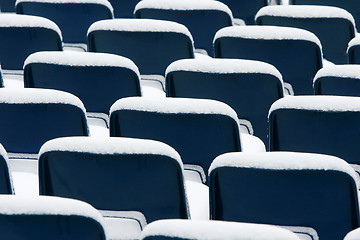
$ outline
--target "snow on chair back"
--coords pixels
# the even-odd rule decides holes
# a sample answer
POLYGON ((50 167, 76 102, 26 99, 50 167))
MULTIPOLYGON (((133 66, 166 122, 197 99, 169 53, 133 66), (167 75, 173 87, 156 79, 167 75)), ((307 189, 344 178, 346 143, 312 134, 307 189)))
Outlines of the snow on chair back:
POLYGON ((183 181, 182 164, 180 157, 174 149, 163 143, 150 140, 123 138, 104 138, 71 137, 54 139, 44 144, 40 150, 39 167, 40 194, 73 198, 86 201, 99 210, 114 211, 138 211, 144 214, 148 223, 158 219, 177 218, 188 218, 187 203, 183 181))
POLYGON ((166 75, 166 91, 168 97, 207 98, 221 101, 232 107, 237 113, 238 118, 250 121, 254 135, 259 136, 264 143, 268 143, 267 133, 268 134, 267 114, 272 103, 283 96, 282 76, 276 68, 269 64, 257 61, 233 59, 211 59, 192 59, 180 60, 173 63, 167 68, 166 75))
POLYGON ((322 55, 320 42, 315 35, 307 31, 300 29, 283 27, 267 26, 237 26, 222 29, 218 31, 214 39, 215 57, 220 58, 237 58, 263 61, 272 64, 279 70, 283 77, 284 82, 291 84, 293 90, 295 94, 313 94, 313 90, 312 86, 313 78, 318 70, 322 67, 322 55))
POLYGON ((62 51, 62 40, 60 31, 56 24, 49 20, 41 17, 10 14, 0 14, 0 60, 2 69, 11 70, 22 70, 25 59, 31 54, 38 51, 62 51))
POLYGON ((164 75, 166 67, 172 62, 179 59, 194 57, 193 48, 193 44, 191 35, 185 26, 174 22, 160 20, 142 19, 115 19, 111 20, 103 20, 92 24, 88 31, 88 50, 91 52, 101 52, 118 54, 130 58, 139 68, 141 74, 153 74, 164 75))
POLYGON ((354 17, 358 31, 360 31, 359 24, 360 26, 360 13, 358 9, 360 9, 360 1, 346 0, 289 0, 289 3, 293 5, 312 5, 331 6, 338 7, 343 9, 347 11, 354 17))
POLYGON ((217 31, 224 27, 232 26, 232 14, 230 9, 224 4, 217 1, 199 0, 195 1, 191 0, 177 0, 173 1, 161 0, 143 0, 136 5, 134 13, 136 18, 168 20, 180 23, 186 26, 191 33, 194 39, 195 48, 198 49, 205 50, 207 54, 213 56, 213 52, 212 41, 214 36, 217 31))
POLYGON ((126 58, 117 55, 98 53, 57 52, 39 52, 31 55, 26 59, 24 69, 24 77, 25 87, 34 88, 45 88, 61 90, 71 93, 79 97, 84 104, 87 112, 92 112, 108 114, 110 108, 113 103, 120 98, 124 97, 141 95, 139 80, 140 76, 138 69, 132 61, 126 58))
POLYGON ((348 63, 353 64, 360 64, 360 37, 355 37, 349 42, 347 52, 347 57, 348 63))
POLYGON ((199 240, 229 240, 233 239, 242 240, 267 240, 271 239, 284 240, 300 240, 295 234, 288 230, 280 227, 262 224, 245 223, 218 221, 181 220, 159 220, 147 226, 142 233, 140 239, 143 240, 199 240))
POLYGON ((221 155, 214 160, 209 170, 210 190, 210 209, 211 219, 218 220, 264 223, 284 226, 302 236, 309 235, 304 239, 319 239, 336 240, 341 239, 351 230, 359 227, 359 212, 356 180, 358 177, 354 170, 343 160, 333 156, 305 153, 279 152, 268 152, 266 153, 232 153, 221 155))
POLYGON ((86 43, 86 37, 87 31, 91 24, 97 21, 105 19, 113 19, 113 10, 111 4, 105 0, 61 0, 57 1, 47 0, 18 0, 16 3, 16 13, 19 14, 33 15, 48 18, 57 24, 63 33, 63 41, 66 43, 86 43))
POLYGON ((12 194, 13 192, 13 186, 11 176, 9 172, 8 161, 8 155, 6 151, 0 143, 0 194, 12 194))
POLYGON ((35 239, 70 240, 105 240, 106 238, 103 226, 103 219, 100 213, 89 204, 76 200, 63 198, 43 196, 28 197, 9 195, 0 195, 0 239, 29 240, 35 239))
POLYGON ((270 151, 288 151, 305 152, 322 153, 337 156, 354 165, 355 169, 360 165, 358 141, 360 138, 360 130, 359 126, 360 116, 360 98, 356 97, 332 96, 295 96, 288 98, 284 98, 276 101, 272 106, 269 113, 269 125, 270 151))
POLYGON ((271 25, 293 27, 302 28, 314 33, 320 40, 323 48, 324 58, 336 64, 346 63, 346 51, 348 42, 355 37, 355 23, 353 18, 350 13, 345 10, 336 7, 322 6, 268 6, 259 10, 256 16, 256 23, 260 25, 271 25))
POLYGON ((44 142, 53 138, 65 136, 87 136, 88 132, 85 114, 85 109, 81 101, 73 95, 68 93, 54 90, 42 89, 8 89, 4 88, 0 90, 0 110, 1 114, 0 125, 0 141, 8 152, 15 153, 37 153, 44 142))
POLYGON ((111 108, 110 113, 110 136, 133 137, 139 138, 152 139, 164 142, 176 149, 182 157, 183 162, 186 164, 185 169, 195 170, 202 174, 202 180, 205 182, 207 176, 202 173, 208 169, 212 160, 218 155, 226 152, 241 151, 237 116, 234 110, 224 103, 213 100, 174 98, 155 99, 149 98, 133 97, 118 100, 111 108))
POLYGON ((268 1, 266 0, 251 0, 253 1, 245 0, 218 0, 220 1, 227 5, 231 10, 233 14, 234 18, 243 20, 244 21, 246 25, 254 25, 255 23, 255 16, 259 9, 263 7, 268 5, 268 1))
POLYGON ((356 96, 360 97, 360 65, 333 65, 319 70, 314 79, 314 90, 316 95, 329 95, 352 96, 356 96))
POLYGON ((344 239, 345 240, 359 240, 360 238, 360 228, 356 228, 358 229, 353 230, 346 235, 344 239))

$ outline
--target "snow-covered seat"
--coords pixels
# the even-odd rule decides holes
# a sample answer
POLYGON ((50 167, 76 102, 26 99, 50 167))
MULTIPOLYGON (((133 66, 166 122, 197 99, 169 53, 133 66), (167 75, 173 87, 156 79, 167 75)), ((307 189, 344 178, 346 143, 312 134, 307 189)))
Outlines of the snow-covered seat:
POLYGON ((103 120, 103 125, 108 128, 108 115, 111 105, 120 98, 124 97, 141 95, 140 84, 140 75, 137 67, 131 60, 117 55, 101 53, 97 53, 59 52, 53 51, 51 52, 38 52, 31 55, 26 59, 24 66, 24 86, 31 88, 44 88, 62 90, 73 94, 81 99, 85 106, 89 117, 103 120))
POLYGON ((191 0, 176 0, 172 1, 164 0, 142 0, 135 6, 134 14, 136 18, 149 19, 156 19, 172 21, 180 23, 186 26, 193 36, 195 48, 200 50, 199 52, 205 50, 208 55, 213 56, 212 40, 216 32, 222 28, 233 25, 231 10, 224 4, 218 1, 198 0, 195 1, 191 0))
POLYGON ((170 63, 176 60, 186 58, 194 58, 194 50, 192 38, 190 33, 185 26, 177 23, 163 20, 141 19, 114 19, 112 20, 103 20, 92 24, 88 31, 88 50, 91 52, 101 52, 117 54, 127 57, 133 61, 139 68, 141 75, 160 75, 161 77, 158 83, 158 86, 164 90, 164 76, 166 68, 170 63))
POLYGON ((358 36, 354 38, 348 43, 347 53, 347 57, 348 63, 353 64, 360 64, 360 36, 358 36))
POLYGON ((77 240, 81 239, 96 240, 105 240, 106 236, 103 219, 100 213, 90 205, 84 202, 72 199, 45 196, 29 197, 23 197, 11 195, 0 195, 0 239, 12 239, 23 240, 28 239, 77 240))
POLYGON ((355 37, 356 30, 355 29, 355 21, 351 14, 345 10, 340 8, 327 6, 286 6, 268 6, 260 9, 256 16, 256 23, 260 25, 270 25, 294 27, 305 29, 314 33, 320 40, 323 48, 324 58, 336 64, 346 63, 346 51, 348 42, 355 37))
POLYGON ((313 88, 312 86, 313 78, 318 70, 322 67, 322 54, 320 41, 315 35, 305 30, 285 27, 267 26, 234 26, 222 29, 217 32, 214 39, 215 57, 220 58, 237 58, 263 61, 272 64, 279 70, 283 77, 285 87, 289 89, 290 94, 313 94, 313 88))
POLYGON ((209 170, 210 206, 211 219, 219 220, 263 223, 283 226, 296 233, 304 239, 322 239, 335 240, 342 239, 350 231, 360 226, 359 217, 359 209, 357 185, 357 173, 343 160, 333 156, 319 154, 286 152, 267 152, 265 153, 230 153, 219 156, 213 162, 209 170))
POLYGON ((290 151, 305 152, 322 153, 337 156, 343 159, 349 163, 360 173, 360 149, 358 146, 360 135, 359 121, 360 117, 360 98, 356 97, 340 96, 293 96, 277 100, 271 107, 269 114, 269 125, 270 151, 290 151))
POLYGON ((331 6, 338 7, 346 10, 347 11, 354 17, 358 31, 360 30, 359 25, 360 27, 360 12, 357 10, 360 9, 360 1, 346 0, 296 0, 289 0, 289 4, 294 5, 312 5, 331 6))
POLYGON ((360 97, 360 65, 354 64, 349 65, 336 65, 323 68, 319 70, 314 79, 314 90, 316 95, 331 95, 352 96, 356 96, 360 97))
POLYGON ((0 59, 2 68, 5 74, 8 73, 4 70, 16 70, 22 72, 24 61, 30 54, 39 51, 62 51, 62 39, 60 30, 55 23, 47 19, 40 17, 1 13, 0 16, 0 59))
POLYGON ((254 25, 255 23, 255 19, 254 21, 255 16, 259 9, 263 7, 268 5, 268 1, 266 0, 250 0, 252 1, 246 0, 218 0, 220 1, 227 5, 231 10, 233 14, 234 19, 234 23, 235 23, 239 20, 243 20, 244 21, 246 25, 254 25))
MULTIPOLYGON (((171 147, 163 143, 151 140, 124 138, 100 138, 78 137, 57 138, 47 142, 42 147, 39 154, 39 170, 40 194, 68 197, 86 201, 99 210, 102 210, 103 215, 115 218, 127 218, 118 211, 136 211, 141 218, 137 219, 142 222, 141 228, 144 224, 160 219, 177 218, 184 219, 188 218, 187 202, 184 185, 182 163, 179 154, 171 147)), ((137 214, 133 214, 134 219, 137 214)))
POLYGON ((282 76, 276 68, 269 64, 262 62, 249 60, 229 59, 211 59, 191 59, 179 60, 173 63, 167 68, 166 75, 166 93, 168 97, 177 97, 206 98, 218 100, 226 103, 235 110, 240 121, 240 126, 247 129, 249 133, 259 137, 268 146, 268 129, 267 118, 268 112, 272 103, 283 96, 282 76))
POLYGON ((285 240, 300 240, 293 232, 280 227, 262 224, 247 223, 216 221, 205 221, 183 220, 159 220, 148 225, 142 233, 140 239, 143 240, 169 240, 173 239, 180 240, 228 240, 232 239, 243 240, 266 240, 270 239, 285 240))
POLYGON ((113 19, 113 10, 111 4, 106 0, 59 0, 55 1, 49 0, 17 0, 16 5, 16 14, 22 14, 40 16, 51 20, 57 24, 61 30, 63 35, 64 49, 73 48, 82 51, 86 51, 87 31, 91 24, 97 21, 105 19, 113 19))
POLYGON ((73 95, 65 92, 55 90, 43 89, 10 89, 2 88, 0 91, 0 110, 1 114, 0 125, 0 141, 9 153, 25 153, 36 154, 44 142, 53 138, 65 136, 84 136, 88 135, 87 125, 85 115, 85 109, 81 101, 73 95))
POLYGON ((178 98, 166 98, 162 99, 134 97, 120 99, 114 103, 110 111, 110 136, 133 137, 139 138, 152 139, 164 142, 175 148, 180 154, 185 165, 186 174, 191 174, 187 179, 194 177, 206 182, 206 172, 212 160, 220 154, 227 152, 240 151, 241 147, 237 115, 233 109, 227 105, 221 102, 213 100, 178 98))

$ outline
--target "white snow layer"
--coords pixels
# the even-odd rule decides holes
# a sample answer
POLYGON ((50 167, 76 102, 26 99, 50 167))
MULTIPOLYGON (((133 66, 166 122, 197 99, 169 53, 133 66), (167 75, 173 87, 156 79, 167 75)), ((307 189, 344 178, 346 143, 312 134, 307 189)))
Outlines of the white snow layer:
POLYGON ((57 197, 49 196, 28 196, 4 195, 0 195, 0 214, 3 215, 60 215, 69 216, 71 215, 88 217, 93 219, 102 224, 103 218, 101 214, 94 208, 89 204, 85 202, 73 199, 57 197))
POLYGON ((135 12, 141 9, 151 9, 174 10, 212 10, 221 11, 227 13, 231 18, 232 19, 233 18, 232 13, 228 6, 221 2, 213 0, 212 1, 206 0, 195 0, 197 1, 189 0, 174 1, 162 0, 141 0, 136 6, 134 12, 135 12))
POLYGON ((344 240, 359 240, 360 238, 360 228, 358 228, 354 230, 349 232, 345 237, 344 240))
POLYGON ((119 67, 126 68, 131 70, 137 74, 140 80, 140 73, 138 68, 133 61, 125 57, 118 55, 106 53, 85 52, 63 51, 43 51, 31 54, 25 61, 24 66, 35 63, 40 63, 60 65, 73 66, 97 66, 119 67))
POLYGON ((358 176, 352 167, 345 161, 337 157, 328 155, 309 153, 287 152, 267 152, 251 153, 236 152, 232 153, 225 153, 215 158, 209 169, 209 173, 217 168, 226 167, 248 168, 278 170, 323 170, 325 171, 330 170, 343 172, 351 176, 355 182, 358 176))
POLYGON ((353 38, 348 44, 348 49, 356 45, 360 45, 360 36, 357 36, 353 38))
POLYGON ((132 97, 128 97, 117 100, 111 107, 110 110, 110 116, 114 111, 121 110, 129 110, 150 112, 169 113, 173 113, 177 114, 181 113, 190 114, 216 114, 229 116, 238 122, 236 113, 231 107, 224 103, 219 101, 207 99, 178 98, 154 98, 132 97))
POLYGON ((8 155, 5 149, 1 143, 0 144, 0 154, 7 162, 8 160, 8 155))
POLYGON ((299 240, 299 238, 292 232, 286 229, 279 227, 270 225, 247 223, 233 222, 217 221, 213 220, 209 221, 187 220, 162 220, 156 221, 148 225, 142 233, 140 239, 151 236, 165 236, 173 238, 207 240, 217 240, 221 239, 226 240, 244 239, 251 240, 299 240))
POLYGON ((98 21, 92 24, 88 30, 88 34, 94 31, 117 31, 140 32, 173 32, 183 34, 187 36, 192 40, 192 36, 187 28, 183 25, 175 22, 162 20, 146 19, 111 19, 109 20, 104 20, 98 21))
POLYGON ((314 82, 318 80, 319 78, 324 77, 330 77, 347 78, 360 79, 360 65, 356 64, 348 64, 344 65, 334 65, 323 68, 318 71, 314 78, 314 82))
POLYGON ((299 18, 340 18, 345 19, 351 22, 355 27, 355 21, 352 15, 347 11, 341 8, 330 6, 320 6, 310 5, 312 6, 304 5, 280 5, 276 6, 267 6, 260 9, 254 18, 256 19, 263 16, 274 16, 278 17, 299 18))
POLYGON ((231 26, 220 29, 215 36, 214 41, 220 38, 225 37, 232 37, 248 39, 255 39, 276 40, 301 40, 314 42, 316 44, 321 48, 320 40, 316 36, 316 35, 306 30, 297 28, 290 27, 272 26, 231 26))
POLYGON ((55 23, 48 19, 42 17, 26 15, 18 14, 5 13, 1 13, 0 16, 0 27, 15 27, 22 28, 20 27, 27 28, 36 27, 48 29, 57 32, 61 39, 63 37, 59 28, 55 23))
POLYGON ((202 58, 200 59, 186 59, 178 60, 170 64, 166 70, 166 75, 171 72, 178 71, 190 71, 194 72, 215 73, 223 74, 242 73, 257 73, 268 74, 272 75, 276 77, 282 81, 282 76, 280 72, 272 65, 264 62, 252 60, 234 59, 230 59, 202 58))
POLYGON ((17 0, 15 4, 15 6, 20 3, 25 2, 41 3, 60 4, 95 4, 102 5, 106 7, 113 13, 113 8, 109 1, 105 0, 17 0))
POLYGON ((72 152, 80 152, 98 154, 104 155, 115 154, 148 154, 155 155, 168 156, 176 160, 182 168, 182 161, 179 154, 171 147, 164 143, 158 141, 132 138, 112 137, 97 138, 93 137, 64 137, 51 140, 45 143, 41 148, 39 152, 39 155, 43 154, 47 152, 55 151, 72 152))
POLYGON ((0 103, 13 104, 67 104, 75 106, 79 108, 84 112, 86 112, 85 108, 83 104, 80 99, 72 94, 63 91, 48 89, 24 88, 22 89, 0 88, 0 103))
POLYGON ((274 111, 280 109, 293 109, 306 110, 327 111, 335 111, 340 112, 351 111, 355 112, 356 111, 360 111, 360 98, 356 97, 344 96, 289 96, 278 100, 273 103, 270 109, 269 114, 274 111))

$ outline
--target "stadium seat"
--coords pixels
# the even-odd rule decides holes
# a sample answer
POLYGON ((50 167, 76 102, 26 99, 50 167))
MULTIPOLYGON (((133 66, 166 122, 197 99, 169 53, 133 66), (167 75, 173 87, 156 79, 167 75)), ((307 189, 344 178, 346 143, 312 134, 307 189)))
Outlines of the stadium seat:
POLYGON ((322 6, 268 6, 259 10, 256 16, 256 23, 260 25, 272 25, 302 28, 314 33, 320 40, 323 48, 324 58, 336 64, 343 64, 347 62, 346 55, 347 44, 351 39, 355 37, 356 30, 355 29, 355 21, 351 14, 345 10, 336 7, 322 6))
POLYGON ((267 152, 265 153, 230 153, 219 156, 213 162, 209 170, 210 206, 211 219, 218 220, 260 223, 279 225, 295 232, 304 239, 320 239, 335 240, 342 239, 350 231, 359 227, 359 213, 357 183, 358 176, 352 168, 343 160, 333 156, 305 153, 283 152, 267 152))
POLYGON ((322 67, 322 55, 320 42, 315 35, 305 30, 293 28, 272 26, 235 26, 221 29, 217 32, 214 40, 215 58, 237 58, 263 61, 274 65, 282 74, 285 86, 290 94, 300 95, 307 94, 313 94, 313 88, 312 86, 313 78, 318 70, 322 67))
POLYGON ((38 239, 67 240, 105 240, 106 236, 103 219, 100 213, 87 203, 76 200, 54 197, 39 196, 35 197, 22 197, 11 195, 0 195, 0 238, 10 240, 33 240, 38 239))
POLYGON ((280 227, 262 224, 240 223, 236 222, 214 221, 175 220, 159 220, 148 225, 142 233, 140 239, 143 240, 199 240, 228 240, 232 239, 243 240, 267 240, 270 238, 280 240, 300 240, 295 234, 290 231, 280 227))
POLYGON ((276 101, 271 107, 269 114, 269 125, 270 151, 288 151, 305 152, 320 153, 332 155, 339 157, 351 164, 360 173, 360 163, 359 158, 360 150, 357 143, 360 136, 359 119, 360 121, 360 98, 356 97, 332 96, 295 96, 284 98, 276 101))
POLYGON ((347 57, 348 63, 353 64, 360 64, 360 58, 359 54, 360 46, 360 37, 355 37, 349 42, 347 52, 347 57))
POLYGON ((44 88, 61 90, 71 93, 80 98, 84 104, 87 111, 87 115, 93 119, 103 119, 102 123, 108 128, 108 115, 111 105, 120 98, 124 97, 141 95, 140 84, 140 74, 138 69, 132 61, 124 57, 111 54, 98 53, 58 52, 54 51, 52 52, 38 52, 31 55, 26 59, 24 66, 24 85, 28 88, 44 88))
POLYGON ((214 100, 191 99, 181 98, 173 98, 159 99, 135 97, 121 99, 114 103, 110 110, 110 136, 132 137, 150 139, 161 141, 170 145, 179 152, 185 165, 185 169, 199 173, 203 182, 206 181, 206 171, 215 157, 224 152, 241 151, 237 115, 228 105, 214 100))
POLYGON ((170 1, 164 0, 142 0, 136 5, 134 13, 136 18, 165 20, 177 22, 186 26, 189 30, 194 39, 194 43, 196 51, 205 53, 207 55, 213 56, 213 48, 212 41, 216 32, 224 27, 233 26, 233 19, 231 11, 226 5, 218 1, 198 0, 197 1, 189 0, 170 1))
POLYGON ((259 9, 263 7, 268 5, 268 1, 266 0, 251 0, 253 1, 245 0, 218 0, 220 1, 227 5, 231 10, 233 14, 234 19, 234 23, 235 23, 239 20, 243 20, 244 21, 246 25, 254 25, 255 23, 255 16, 259 9))
POLYGON ((173 63, 167 68, 166 75, 166 93, 168 97, 177 97, 204 98, 222 101, 230 106, 235 110, 240 121, 240 127, 245 128, 250 133, 258 137, 268 146, 268 127, 267 118, 268 112, 272 103, 283 96, 283 91, 282 76, 276 68, 269 64, 257 61, 233 59, 214 59, 189 59, 179 60, 173 63))
POLYGON ((170 63, 176 60, 186 58, 194 58, 194 49, 191 35, 185 26, 174 22, 160 20, 144 19, 114 19, 112 20, 103 20, 92 24, 88 31, 88 50, 91 52, 100 52, 118 54, 126 57, 132 60, 139 68, 141 75, 151 75, 150 78, 158 82, 159 88, 164 89, 164 76, 166 68, 170 63))
POLYGON ((24 60, 32 53, 39 51, 62 51, 62 42, 61 33, 58 27, 51 21, 42 17, 8 14, 2 13, 4 14, 0 14, 0 60, 4 75, 7 74, 6 70, 17 70, 22 73, 24 60))
POLYGON ((0 194, 13 194, 14 192, 13 187, 11 174, 9 173, 8 160, 8 155, 6 151, 0 143, 0 194))
POLYGON ((329 95, 352 96, 356 96, 360 97, 360 65, 334 65, 334 66, 323 68, 319 70, 314 79, 314 90, 316 95, 329 95))
MULTIPOLYGON (((105 217, 121 218, 121 212, 132 211, 143 217, 138 219, 149 223, 155 220, 173 218, 185 219, 189 217, 183 179, 182 163, 179 155, 174 149, 163 143, 151 140, 124 138, 100 138, 78 137, 68 137, 55 139, 47 142, 42 147, 39 154, 39 170, 40 194, 73 198, 87 202, 102 212, 105 217)), ((133 214, 134 219, 137 214, 133 214)))
POLYGON ((359 1, 347 0, 289 0, 289 4, 296 5, 314 5, 331 6, 338 7, 346 10, 347 11, 354 17, 358 31, 360 30, 359 26, 360 24, 360 12, 357 10, 360 9, 360 3, 359 1))
POLYGON ((108 1, 104 0, 64 0, 57 2, 50 0, 18 0, 16 3, 16 13, 29 15, 40 16, 51 20, 57 24, 63 33, 64 49, 71 49, 81 51, 86 51, 87 31, 91 24, 97 21, 105 19, 113 19, 113 10, 111 5, 108 1))

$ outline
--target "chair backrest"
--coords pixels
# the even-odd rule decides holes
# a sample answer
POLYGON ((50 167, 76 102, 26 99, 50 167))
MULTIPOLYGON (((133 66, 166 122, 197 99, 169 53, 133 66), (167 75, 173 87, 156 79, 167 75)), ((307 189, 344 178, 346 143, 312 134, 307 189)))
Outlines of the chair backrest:
POLYGON ((14 13, 15 11, 15 6, 16 0, 1 0, 0 3, 0 11, 3 13, 14 13))
POLYGON ((18 0, 16 3, 16 13, 44 17, 56 23, 62 31, 63 37, 63 41, 67 43, 86 43, 87 31, 91 24, 97 21, 105 19, 113 19, 113 10, 111 4, 106 0, 63 0, 56 2, 49 0, 18 0))
POLYGON ((179 240, 227 240, 232 239, 245 240, 267 240, 270 238, 281 240, 300 240, 295 234, 288 230, 275 226, 267 225, 263 224, 243 223, 236 222, 216 221, 186 220, 171 220, 159 220, 148 225, 143 231, 140 237, 141 240, 164 240, 168 239, 179 240))
POLYGON ((289 3, 293 5, 312 5, 331 6, 338 7, 344 9, 350 13, 354 18, 357 26, 358 31, 360 31, 359 24, 360 26, 360 12, 357 10, 360 9, 360 1, 346 0, 299 0, 289 0, 289 3))
POLYGON ((268 6, 259 10, 256 16, 256 23, 260 25, 271 25, 293 27, 302 28, 314 33, 320 40, 323 48, 324 58, 336 64, 346 63, 346 51, 348 42, 355 37, 355 22, 350 13, 345 10, 336 7, 322 6, 268 6))
POLYGON ((186 59, 174 62, 167 68, 166 75, 166 92, 168 97, 177 97, 204 98, 222 101, 230 106, 236 111, 238 118, 250 121, 255 135, 261 138, 262 141, 268 145, 268 129, 267 118, 268 112, 272 103, 283 96, 282 76, 276 68, 269 64, 262 62, 249 60, 229 59, 186 59))
POLYGON ((11 175, 10 175, 9 171, 8 162, 8 156, 6 151, 2 145, 0 143, 0 194, 12 194, 14 193, 11 175))
POLYGON ((352 96, 360 96, 360 65, 336 65, 330 66, 320 69, 314 78, 314 90, 316 95, 329 95, 352 96))
POLYGON ((109 0, 113 8, 114 12, 114 17, 117 18, 133 18, 134 16, 134 14, 133 14, 136 4, 141 0, 124 0, 118 1, 120 0, 109 0))
POLYGON ((353 64, 360 64, 360 37, 355 37, 349 42, 347 50, 347 57, 348 63, 353 64))
POLYGON ((17 70, 22 70, 25 59, 31 54, 38 51, 62 51, 62 39, 60 30, 56 25, 56 24, 49 20, 41 17, 10 14, 0 14, 0 60, 2 69, 17 70))
POLYGON ((224 103, 213 100, 190 99, 180 98, 171 98, 157 99, 149 98, 133 97, 118 100, 111 108, 110 113, 110 136, 134 137, 139 138, 152 139, 164 142, 168 144, 178 151, 181 156, 184 163, 199 166, 206 172, 212 160, 218 155, 226 152, 241 151, 237 116, 234 110, 224 103))
POLYGON ((92 24, 88 31, 88 50, 91 52, 97 52, 112 53, 124 56, 132 60, 139 67, 141 74, 157 74, 164 75, 166 67, 172 62, 179 59, 194 57, 194 49, 191 35, 185 26, 174 22, 160 20, 142 19, 115 19, 111 20, 103 20, 92 24))
POLYGON ((236 26, 224 28, 218 31, 214 39, 215 57, 220 58, 235 58, 257 60, 266 62, 272 64, 279 70, 283 77, 284 82, 291 84, 295 95, 302 94, 312 94, 313 90, 312 86, 313 78, 318 70, 322 67, 322 54, 320 42, 315 35, 305 30, 293 28, 270 26, 236 26))
POLYGON ((360 130, 359 126, 360 116, 360 98, 354 97, 330 96, 296 96, 288 98, 284 98, 276 101, 272 106, 269 113, 269 125, 270 151, 288 151, 305 152, 322 153, 337 156, 352 164, 360 165, 359 157, 360 151, 357 144, 360 137, 360 130))
POLYGON ((176 151, 164 143, 150 140, 123 138, 106 138, 72 137, 55 139, 44 144, 40 151, 39 158, 39 172, 40 194, 67 197, 86 201, 99 210, 116 211, 138 211, 144 214, 148 223, 159 219, 178 218, 188 218, 188 212, 183 179, 182 164, 180 157, 176 151))
POLYGON ((88 136, 87 122, 85 115, 85 109, 81 101, 73 95, 68 93, 54 90, 42 89, 10 89, 2 88, 0 91, 0 110, 1 114, 0 125, 0 141, 8 152, 19 153, 37 153, 43 143, 53 138, 65 136, 88 136))
POLYGON ((76 200, 63 198, 43 196, 29 197, 9 195, 0 195, 0 239, 16 239, 20 240, 31 239, 77 240, 81 239, 96 240, 106 240, 105 231, 103 225, 103 219, 100 213, 89 204, 76 200))
POLYGON ((250 1, 246 0, 217 0, 222 2, 228 6, 231 10, 233 14, 234 18, 238 18, 244 20, 247 26, 248 25, 254 25, 255 23, 255 16, 259 9, 263 7, 268 5, 268 1, 266 0, 254 0, 250 1))
POLYGON ((302 231, 318 237, 313 239, 326 239, 331 240, 342 239, 350 231, 359 226, 359 211, 356 179, 359 178, 354 170, 343 160, 333 156, 305 153, 275 152, 267 152, 265 153, 232 153, 221 155, 214 160, 209 171, 210 209, 211 219, 218 220, 263 223, 287 226, 295 232, 302 231))
POLYGON ((141 95, 139 79, 140 75, 137 67, 131 60, 117 55, 100 53, 57 52, 40 52, 30 55, 26 60, 24 66, 24 83, 25 87, 34 88, 44 88, 62 90, 73 94, 81 99, 85 106, 87 112, 98 112, 108 114, 111 105, 117 100, 122 97, 137 96, 141 95))
POLYGON ((232 26, 232 14, 230 9, 224 4, 218 1, 199 0, 195 1, 191 0, 174 1, 160 0, 144 0, 137 3, 134 13, 136 18, 145 18, 173 21, 185 25, 189 30, 194 39, 195 48, 200 49, 204 49, 209 55, 213 56, 213 48, 212 41, 216 32, 222 28, 232 26))

